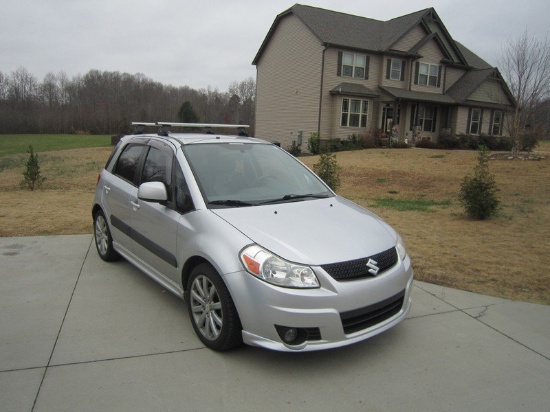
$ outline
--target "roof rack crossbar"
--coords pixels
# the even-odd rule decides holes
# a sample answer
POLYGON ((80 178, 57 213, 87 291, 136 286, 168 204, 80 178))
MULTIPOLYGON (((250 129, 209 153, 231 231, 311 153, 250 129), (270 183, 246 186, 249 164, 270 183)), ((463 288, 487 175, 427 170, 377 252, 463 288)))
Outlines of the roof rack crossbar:
POLYGON ((213 128, 220 128, 237 129, 239 136, 248 136, 246 129, 250 127, 249 125, 239 124, 221 124, 199 123, 190 123, 168 122, 131 122, 131 125, 134 126, 134 134, 140 134, 144 132, 145 127, 155 126, 159 126, 158 135, 163 136, 168 136, 172 127, 204 128, 204 133, 209 134, 214 134, 213 128))
POLYGON ((235 129, 244 128, 249 128, 251 125, 237 124, 221 124, 199 123, 189 123, 167 122, 156 122, 157 125, 166 125, 176 127, 204 128, 237 128, 235 129))
POLYGON ((156 123, 138 122, 132 122, 131 125, 134 126, 134 134, 142 134, 144 131, 145 127, 150 126, 156 126, 156 123))

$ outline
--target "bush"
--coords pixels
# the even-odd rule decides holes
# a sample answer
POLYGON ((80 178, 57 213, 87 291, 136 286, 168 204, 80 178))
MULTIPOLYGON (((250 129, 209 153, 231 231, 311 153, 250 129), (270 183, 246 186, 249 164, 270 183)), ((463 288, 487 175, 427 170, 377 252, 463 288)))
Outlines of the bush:
POLYGON ((539 138, 536 133, 532 132, 525 132, 521 137, 521 142, 522 150, 525 151, 531 152, 538 144, 539 138))
POLYGON ((313 165, 313 169, 318 176, 333 190, 337 190, 340 185, 340 181, 339 174, 341 169, 337 162, 336 155, 329 152, 321 155, 319 162, 313 165))
POLYGON ((302 151, 301 149, 301 145, 300 144, 296 144, 296 141, 293 141, 291 145, 292 146, 287 147, 286 150, 287 152, 296 157, 300 156, 302 151))
POLYGON ((308 150, 310 153, 315 155, 320 153, 320 135, 317 133, 312 133, 308 141, 308 150))
POLYGON ((19 185, 23 188, 26 188, 32 191, 36 188, 39 188, 46 179, 46 178, 41 176, 40 168, 38 160, 38 155, 35 155, 31 144, 26 152, 29 153, 29 157, 25 165, 25 169, 23 173, 24 178, 19 185))
POLYGON ((498 190, 493 175, 489 173, 488 162, 488 152, 486 147, 482 146, 479 151, 478 160, 479 162, 474 171, 474 175, 464 177, 461 187, 459 198, 468 216, 473 219, 480 220, 484 220, 497 213, 499 202, 496 195, 498 190))

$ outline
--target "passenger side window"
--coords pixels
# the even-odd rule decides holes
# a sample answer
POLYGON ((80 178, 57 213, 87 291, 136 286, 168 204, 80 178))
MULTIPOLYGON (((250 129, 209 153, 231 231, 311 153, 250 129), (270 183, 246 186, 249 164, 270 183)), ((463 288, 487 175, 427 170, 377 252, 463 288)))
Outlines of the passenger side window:
POLYGON ((128 145, 123 151, 118 160, 116 166, 114 170, 114 174, 132 183, 133 183, 138 165, 144 146, 140 145, 128 145))
POLYGON ((141 182, 153 182, 151 181, 161 182, 168 186, 169 184, 167 177, 168 164, 169 160, 169 156, 164 153, 160 150, 154 147, 151 147, 147 156, 143 170, 142 175, 141 182))

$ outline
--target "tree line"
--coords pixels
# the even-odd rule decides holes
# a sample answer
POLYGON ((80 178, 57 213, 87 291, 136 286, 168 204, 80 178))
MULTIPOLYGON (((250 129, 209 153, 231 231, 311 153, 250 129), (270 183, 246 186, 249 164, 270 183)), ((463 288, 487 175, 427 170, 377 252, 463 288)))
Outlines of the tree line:
POLYGON ((190 109, 198 122, 213 123, 227 123, 250 124, 252 133, 254 124, 255 82, 252 77, 240 82, 234 81, 226 92, 222 92, 210 86, 206 89, 195 90, 187 86, 177 87, 162 84, 151 79, 142 74, 136 74, 91 70, 87 73, 69 78, 63 71, 57 74, 48 73, 41 82, 24 67, 20 67, 10 74, 5 74, 0 71, 0 134, 13 133, 71 133, 118 134, 127 132, 131 121, 153 122, 158 121, 181 121, 182 112, 188 114, 190 109))

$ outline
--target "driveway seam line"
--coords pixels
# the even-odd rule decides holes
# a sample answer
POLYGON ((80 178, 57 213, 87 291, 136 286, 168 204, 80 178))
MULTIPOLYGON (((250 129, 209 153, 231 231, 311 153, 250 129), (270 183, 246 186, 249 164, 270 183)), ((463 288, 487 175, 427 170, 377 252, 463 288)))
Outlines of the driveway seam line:
POLYGON ((449 305, 485 326, 489 328, 523 347, 536 354, 550 361, 550 358, 521 342, 508 335, 492 326, 482 321, 480 316, 475 316, 470 314, 465 311, 478 308, 485 308, 485 313, 489 307, 503 304, 504 302, 499 302, 487 305, 482 305, 470 308, 466 308, 462 309, 450 303, 445 301, 444 299, 433 293, 424 289, 417 285, 420 289, 436 298, 449 305))
POLYGON ((54 352, 62 329, 69 309, 71 305, 77 285, 78 285, 81 275, 92 245, 93 241, 93 234, 92 236, 89 245, 83 260, 75 283, 68 303, 60 326, 53 346, 47 363, 45 367, 43 375, 37 392, 31 410, 31 412, 35 411, 36 404, 48 370, 49 369, 51 360, 54 352))

